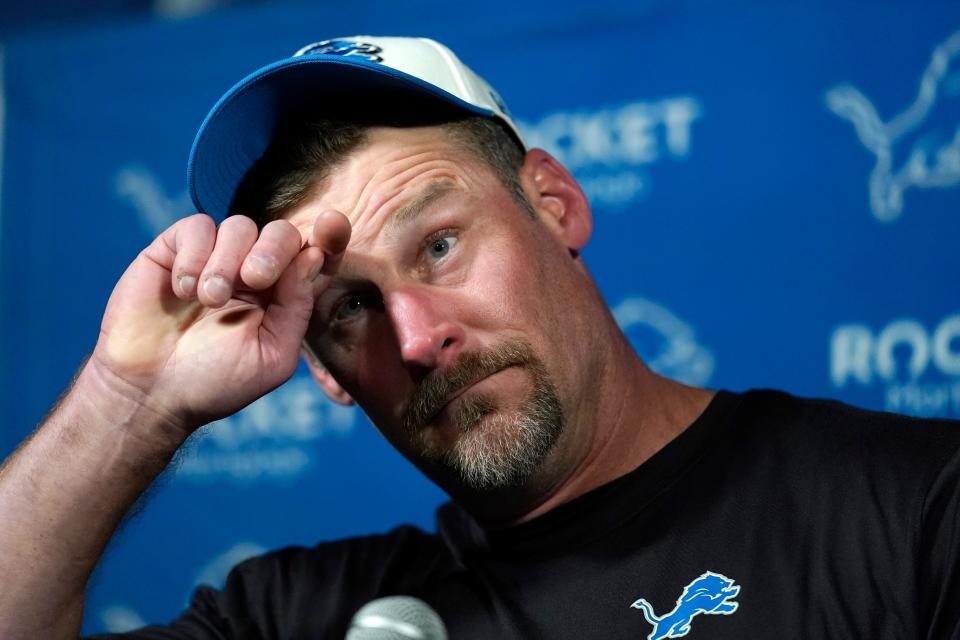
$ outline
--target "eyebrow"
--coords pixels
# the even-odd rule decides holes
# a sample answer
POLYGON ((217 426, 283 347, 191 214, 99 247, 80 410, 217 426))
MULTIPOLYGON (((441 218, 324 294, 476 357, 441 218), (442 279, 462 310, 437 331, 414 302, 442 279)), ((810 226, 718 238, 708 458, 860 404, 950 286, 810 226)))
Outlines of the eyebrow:
POLYGON ((389 230, 394 231, 416 219, 420 215, 434 202, 456 188, 455 182, 446 178, 432 183, 419 194, 396 209, 391 216, 388 223, 389 230))

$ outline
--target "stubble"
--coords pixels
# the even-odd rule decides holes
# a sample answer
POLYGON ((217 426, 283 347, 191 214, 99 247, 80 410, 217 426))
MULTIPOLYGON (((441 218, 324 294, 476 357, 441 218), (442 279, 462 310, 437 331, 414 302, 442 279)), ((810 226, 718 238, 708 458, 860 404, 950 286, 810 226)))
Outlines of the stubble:
POLYGON ((434 370, 423 379, 409 402, 403 416, 404 427, 419 456, 429 464, 436 465, 456 474, 465 487, 475 490, 503 489, 522 486, 539 468, 563 430, 563 415, 557 391, 545 368, 528 343, 516 339, 484 351, 465 354, 444 371, 434 370), (498 406, 493 396, 482 394, 459 398, 451 418, 453 428, 457 431, 455 442, 450 448, 439 448, 427 441, 425 427, 435 418, 451 395, 481 379, 510 367, 520 367, 530 375, 531 387, 517 408, 509 410, 498 406))

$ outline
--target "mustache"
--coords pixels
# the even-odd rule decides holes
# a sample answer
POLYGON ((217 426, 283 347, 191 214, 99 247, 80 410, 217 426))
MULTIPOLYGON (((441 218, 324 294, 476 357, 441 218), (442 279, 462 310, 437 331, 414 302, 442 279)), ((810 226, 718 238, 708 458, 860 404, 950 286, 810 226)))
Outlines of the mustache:
POLYGON ((507 341, 493 348, 463 354, 445 369, 436 369, 428 373, 419 384, 404 408, 401 418, 403 426, 407 433, 416 433, 438 414, 456 392, 486 377, 509 367, 527 365, 538 361, 530 345, 522 340, 507 341))

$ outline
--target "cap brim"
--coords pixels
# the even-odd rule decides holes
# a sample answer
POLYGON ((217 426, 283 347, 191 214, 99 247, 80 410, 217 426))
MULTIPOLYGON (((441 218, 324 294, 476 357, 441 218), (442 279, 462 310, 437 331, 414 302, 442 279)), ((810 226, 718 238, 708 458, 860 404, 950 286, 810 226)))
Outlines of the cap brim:
POLYGON ((381 64, 352 56, 311 54, 283 60, 260 69, 233 86, 216 104, 202 123, 191 150, 188 167, 189 193, 197 209, 221 220, 227 216, 233 196, 246 173, 265 152, 280 123, 303 117, 341 119, 349 121, 401 125, 424 124, 453 118, 466 112, 488 116, 494 115, 493 111, 469 103, 429 83, 381 64))

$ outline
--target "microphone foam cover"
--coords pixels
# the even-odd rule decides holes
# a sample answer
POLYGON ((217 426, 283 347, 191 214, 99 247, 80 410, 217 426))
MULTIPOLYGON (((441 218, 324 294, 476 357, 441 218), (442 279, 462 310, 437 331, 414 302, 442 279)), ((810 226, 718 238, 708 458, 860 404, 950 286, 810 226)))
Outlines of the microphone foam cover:
POLYGON ((354 616, 346 636, 346 640, 447 640, 446 629, 438 614, 427 604, 420 599, 409 596, 390 596, 374 600, 363 606, 354 616))

